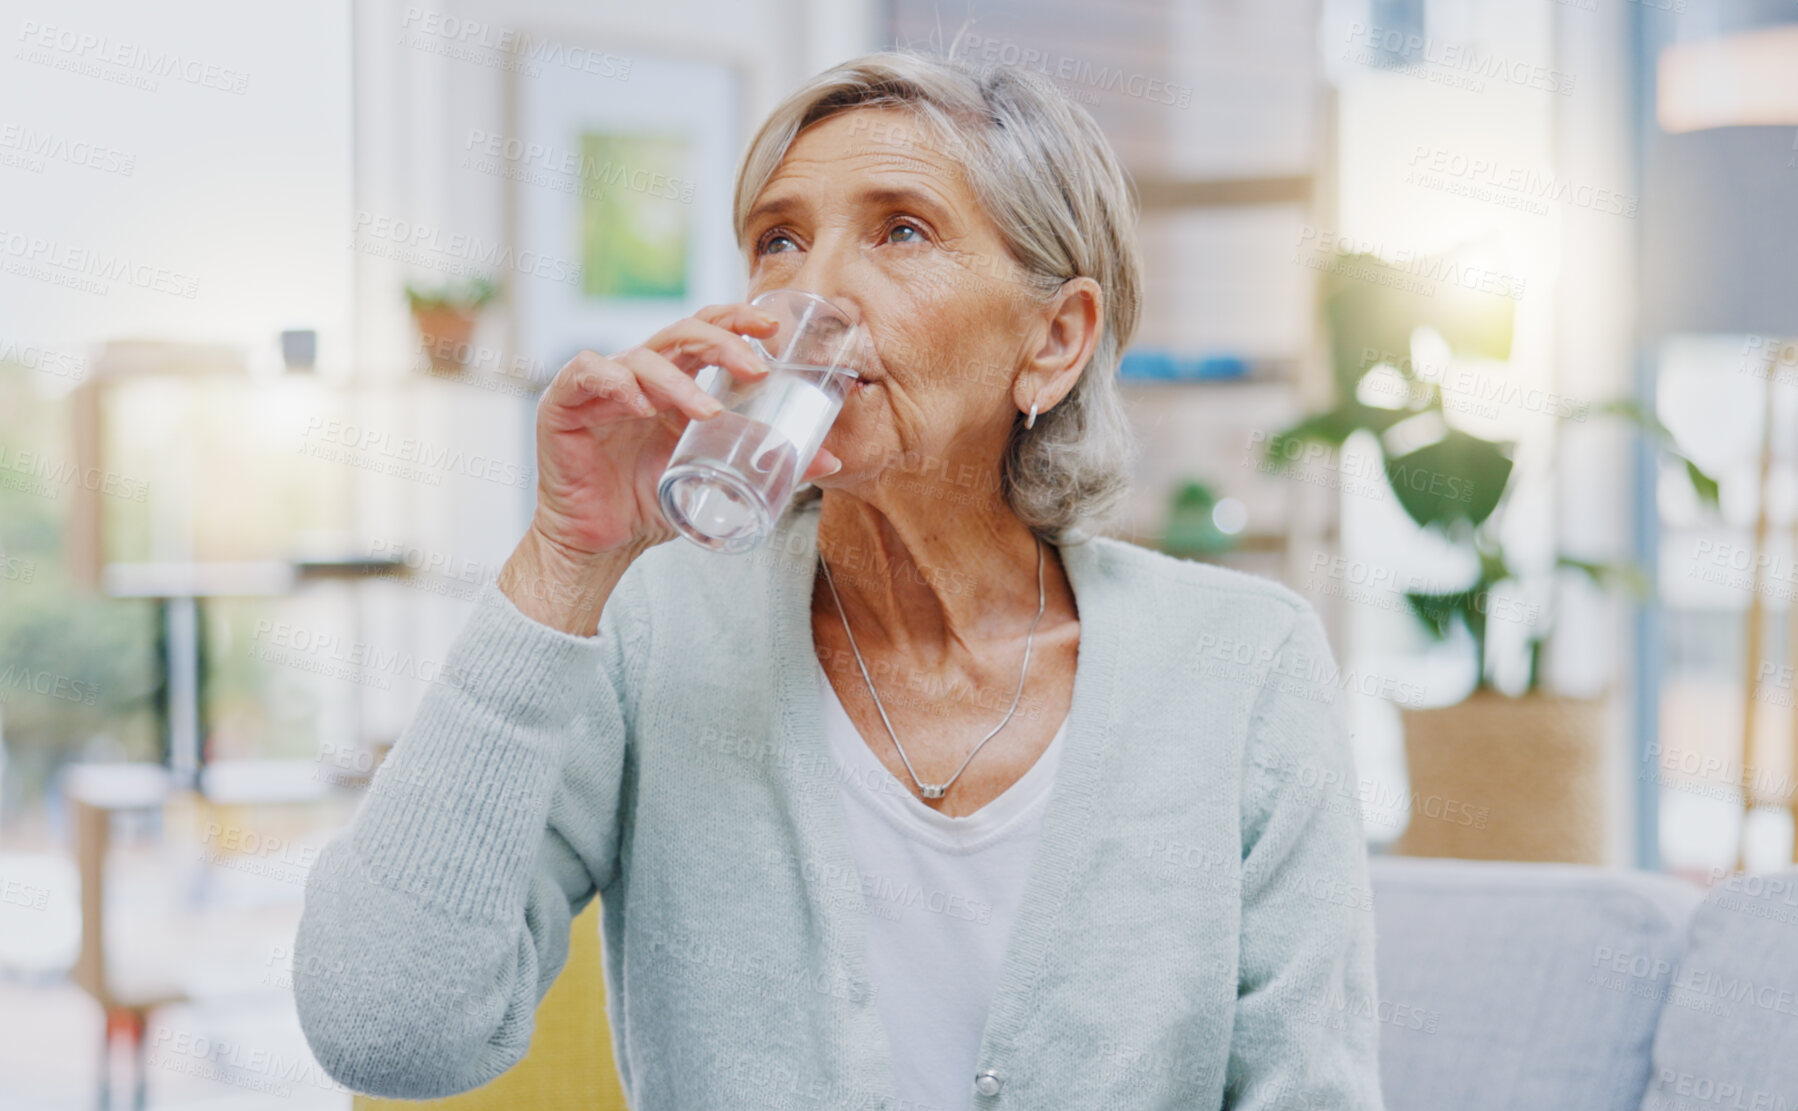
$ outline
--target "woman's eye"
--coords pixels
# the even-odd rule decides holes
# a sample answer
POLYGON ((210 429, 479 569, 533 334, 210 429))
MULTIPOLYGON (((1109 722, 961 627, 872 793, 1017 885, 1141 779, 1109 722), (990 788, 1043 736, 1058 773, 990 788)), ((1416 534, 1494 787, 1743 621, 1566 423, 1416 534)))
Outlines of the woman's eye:
POLYGON ((900 223, 892 226, 889 230, 887 236, 887 241, 893 243, 906 243, 921 242, 925 239, 922 230, 910 223, 900 223), (898 238, 902 233, 910 233, 902 238, 898 238))
POLYGON ((759 245, 758 251, 762 254, 775 253, 795 247, 792 239, 785 233, 773 232, 764 237, 759 245), (786 248, 777 248, 777 244, 786 244, 786 248))

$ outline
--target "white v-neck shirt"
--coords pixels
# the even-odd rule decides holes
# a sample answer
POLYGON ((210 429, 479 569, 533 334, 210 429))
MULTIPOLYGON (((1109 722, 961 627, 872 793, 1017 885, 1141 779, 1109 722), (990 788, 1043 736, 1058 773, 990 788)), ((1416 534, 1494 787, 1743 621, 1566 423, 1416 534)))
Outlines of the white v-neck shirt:
POLYGON ((855 728, 821 667, 825 729, 833 755, 851 855, 859 873, 865 906, 869 969, 875 1007, 888 1033, 901 1105, 911 1111, 964 1111, 971 1107, 980 1044, 1002 960, 1039 839, 1041 824, 1063 745, 1066 721, 1032 767, 1003 793, 969 816, 949 817, 925 805, 885 768, 855 728))

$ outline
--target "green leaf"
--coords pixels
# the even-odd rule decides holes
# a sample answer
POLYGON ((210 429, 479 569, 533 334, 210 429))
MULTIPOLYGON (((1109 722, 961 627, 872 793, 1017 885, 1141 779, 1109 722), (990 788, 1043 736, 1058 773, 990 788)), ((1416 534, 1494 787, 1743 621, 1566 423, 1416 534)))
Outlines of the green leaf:
POLYGON ((1439 594, 1407 592, 1406 597, 1413 612, 1432 636, 1439 640, 1445 639, 1450 635, 1457 620, 1463 620, 1472 594, 1468 591, 1439 594))
POLYGON ((1595 411, 1600 414, 1620 416, 1634 424, 1661 446, 1672 446, 1674 439, 1671 433, 1654 414, 1644 409, 1637 400, 1629 398, 1622 398, 1600 404, 1595 411))
POLYGON ((1386 462, 1387 477, 1401 505, 1418 525, 1447 527, 1459 519, 1476 526, 1486 520, 1499 503, 1514 463, 1499 445, 1453 429, 1444 438, 1386 462))
POLYGON ((1265 452, 1270 461, 1286 462, 1288 446, 1294 442, 1313 441, 1339 447, 1359 426, 1352 404, 1337 407, 1311 416, 1270 438, 1265 452))
POLYGON ((1524 694, 1532 694, 1540 689, 1544 651, 1547 643, 1546 638, 1541 636, 1532 636, 1527 640, 1529 658, 1527 679, 1524 694))
POLYGON ((1476 540, 1476 546, 1479 550, 1480 574, 1478 589, 1489 589, 1494 585, 1511 579, 1513 575, 1501 546, 1481 544, 1476 540))
POLYGON ((1691 460, 1682 456, 1688 477, 1701 501, 1715 508, 1720 507, 1720 493, 1718 481, 1704 472, 1691 460))
POLYGON ((1406 371, 1410 365, 1412 333, 1420 326, 1434 327, 1457 356, 1505 360, 1511 356, 1516 301, 1503 293, 1510 281, 1483 282, 1484 274, 1475 275, 1456 259, 1443 257, 1411 260, 1396 266, 1370 254, 1333 255, 1325 268, 1324 311, 1329 328, 1337 389, 1351 396, 1356 384, 1371 368, 1384 362, 1406 371))
POLYGON ((1322 443, 1339 448, 1355 431, 1366 429, 1378 436, 1398 420, 1414 414, 1368 407, 1352 400, 1312 416, 1270 438, 1265 449, 1265 459, 1278 467, 1290 466, 1300 459, 1293 447, 1295 443, 1308 441, 1322 443))
POLYGON ((1607 589, 1614 586, 1622 588, 1637 598, 1648 598, 1652 592, 1652 585, 1644 572, 1633 564, 1617 564, 1595 561, 1587 561, 1564 555, 1557 557, 1556 567, 1582 571, 1599 589, 1607 589))
POLYGON ((413 311, 448 309, 464 312, 474 312, 499 296, 500 289, 495 281, 485 276, 476 276, 463 280, 449 280, 435 286, 424 286, 411 282, 405 283, 404 292, 413 311))
POLYGON ((1683 454, 1673 433, 1652 413, 1646 410, 1635 399, 1618 399, 1601 405, 1596 409, 1599 413, 1619 416, 1636 425, 1659 448, 1683 463, 1688 477, 1698 498, 1707 505, 1717 509, 1720 505, 1720 493, 1718 481, 1696 465, 1689 457, 1683 454))
POLYGON ((1412 296, 1402 299, 1392 290, 1403 278, 1390 266, 1372 255, 1340 255, 1330 257, 1324 293, 1324 314, 1328 325, 1337 387, 1342 396, 1352 397, 1360 378, 1381 362, 1397 365, 1409 363, 1412 333, 1420 322, 1412 296))

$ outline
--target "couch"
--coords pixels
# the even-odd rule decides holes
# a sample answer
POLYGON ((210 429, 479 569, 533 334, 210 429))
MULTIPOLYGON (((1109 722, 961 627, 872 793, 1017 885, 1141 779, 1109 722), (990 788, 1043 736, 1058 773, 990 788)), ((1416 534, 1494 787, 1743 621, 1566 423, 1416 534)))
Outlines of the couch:
MULTIPOLYGON (((1663 875, 1562 865, 1470 862, 1378 856, 1371 863, 1379 985, 1378 1001, 1323 1000, 1324 1007, 1372 1006, 1380 1022, 1383 1083, 1388 1111, 1798 1111, 1798 870, 1762 877, 1730 876, 1705 896, 1694 885, 1663 875)), ((539 1008, 537 1036, 526 1059, 487 1087, 450 1099, 415 1104, 357 1098, 358 1111, 429 1108, 520 1111, 625 1108, 609 1050, 595 901, 575 922, 568 965, 539 1008)))
POLYGON ((1533 1109, 1560 1111, 1781 1111, 1798 1110, 1798 871, 1722 878, 1707 895, 1689 883, 1663 875, 1559 865, 1493 863, 1377 857, 1372 862, 1383 1083, 1389 1111, 1533 1109))
POLYGON ((595 898, 572 922, 567 963, 538 1006, 532 1043, 525 1057, 511 1069, 484 1086, 453 1097, 426 1101, 386 1100, 357 1095, 352 1104, 356 1111, 627 1111, 627 1103, 615 1067, 606 1012, 600 929, 600 901, 595 898))

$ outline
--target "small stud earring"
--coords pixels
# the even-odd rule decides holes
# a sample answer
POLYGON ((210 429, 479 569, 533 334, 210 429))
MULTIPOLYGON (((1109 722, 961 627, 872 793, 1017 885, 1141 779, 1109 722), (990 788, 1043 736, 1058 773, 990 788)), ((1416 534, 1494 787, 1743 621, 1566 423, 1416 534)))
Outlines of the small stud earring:
POLYGON ((1038 404, 1033 401, 1024 426, 1027 430, 1033 428, 1034 422, 1037 416, 1038 410, 1038 404))

